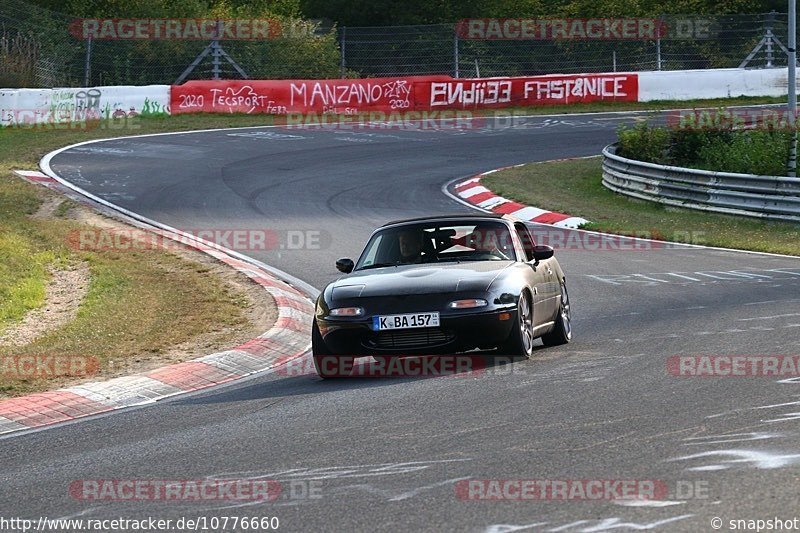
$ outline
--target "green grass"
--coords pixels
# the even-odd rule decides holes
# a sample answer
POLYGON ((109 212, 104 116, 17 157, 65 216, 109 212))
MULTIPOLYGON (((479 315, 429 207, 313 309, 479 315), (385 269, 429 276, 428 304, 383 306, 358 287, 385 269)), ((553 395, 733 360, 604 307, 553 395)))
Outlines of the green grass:
POLYGON ((6 325, 20 319, 29 311, 42 305, 45 297, 45 285, 49 277, 48 266, 65 261, 65 255, 59 251, 57 247, 52 247, 36 230, 38 224, 27 217, 35 212, 39 202, 38 198, 15 181, 1 181, 0 186, 0 331, 6 325))
POLYGON ((722 215, 669 207, 660 204, 629 198, 612 192, 601 185, 601 158, 595 158, 531 164, 494 173, 481 179, 484 185, 499 195, 538 207, 585 218, 591 222, 586 229, 626 235, 645 236, 666 240, 755 251, 800 255, 800 224, 766 222, 746 217, 722 215))
MULTIPOLYGON (((507 108, 497 111, 502 111, 523 114, 556 114, 602 112, 635 111, 654 111, 670 109, 718 108, 729 106, 742 106, 772 104, 786 104, 786 97, 742 97, 719 99, 700 99, 681 101, 622 102, 604 101, 589 103, 566 105, 519 107, 507 108)), ((485 114, 490 114, 495 111, 489 110, 485 114)))

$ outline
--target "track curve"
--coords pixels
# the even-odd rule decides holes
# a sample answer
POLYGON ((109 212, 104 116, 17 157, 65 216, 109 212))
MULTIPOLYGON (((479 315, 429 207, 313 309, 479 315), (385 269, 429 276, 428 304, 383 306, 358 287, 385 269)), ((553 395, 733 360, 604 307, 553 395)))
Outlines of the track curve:
MULTIPOLYGON (((576 340, 568 346, 538 351, 533 360, 470 379, 363 380, 329 383, 310 376, 263 375, 229 387, 0 441, 4 462, 0 506, 24 516, 118 517, 213 515, 278 516, 287 530, 511 530, 502 526, 583 531, 650 527, 688 531, 707 530, 711 518, 790 518, 795 504, 800 446, 797 436, 797 384, 769 378, 675 378, 665 371, 668 356, 700 354, 796 354, 800 338, 800 260, 719 250, 678 247, 624 252, 571 250, 557 252, 569 278, 576 340), (71 480, 91 478, 198 479, 208 477, 262 476, 287 482, 320 481, 322 497, 245 506, 228 502, 90 502, 73 499, 67 491, 71 480), (607 501, 471 502, 457 498, 453 483, 463 479, 620 479, 663 480, 672 492, 669 506, 629 506, 607 501), (707 487, 707 498, 688 497, 684 488, 707 487)), ((505 130, 425 131, 370 130, 346 132, 251 128, 110 140, 65 150, 51 159, 53 172, 102 198, 177 228, 260 228, 320 231, 324 245, 318 250, 252 252, 252 256, 319 287, 336 277, 334 258, 356 255, 373 227, 395 218, 468 210, 441 193, 441 185, 454 178, 521 162, 597 154, 613 138, 616 125, 637 115, 633 113, 529 118, 525 127, 505 130)))

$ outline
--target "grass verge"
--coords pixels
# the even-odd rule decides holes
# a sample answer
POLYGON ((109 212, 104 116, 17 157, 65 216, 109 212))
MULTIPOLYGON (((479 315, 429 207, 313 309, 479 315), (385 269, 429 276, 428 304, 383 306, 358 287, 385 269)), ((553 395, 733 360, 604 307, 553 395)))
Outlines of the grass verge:
POLYGON ((585 229, 625 235, 645 235, 662 236, 666 240, 686 241, 686 236, 691 235, 691 243, 737 249, 796 255, 800 255, 800 225, 776 222, 767 222, 750 218, 709 213, 671 207, 619 195, 603 187, 601 181, 601 157, 585 159, 535 163, 494 173, 481 179, 484 185, 499 195, 541 208, 582 217, 592 222, 585 229))

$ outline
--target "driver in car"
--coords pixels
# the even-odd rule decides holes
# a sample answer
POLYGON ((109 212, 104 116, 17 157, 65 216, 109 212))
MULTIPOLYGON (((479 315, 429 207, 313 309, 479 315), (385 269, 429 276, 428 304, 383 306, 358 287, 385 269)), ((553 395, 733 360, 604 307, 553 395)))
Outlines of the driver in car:
POLYGON ((494 226, 479 226, 474 228, 471 234, 466 237, 466 245, 471 247, 480 252, 491 254, 500 259, 507 260, 508 256, 506 252, 511 244, 511 238, 509 232, 494 226))
POLYGON ((398 235, 400 258, 400 262, 404 264, 412 264, 421 262, 424 258, 423 253, 423 246, 425 237, 422 231, 416 230, 403 230, 398 235))

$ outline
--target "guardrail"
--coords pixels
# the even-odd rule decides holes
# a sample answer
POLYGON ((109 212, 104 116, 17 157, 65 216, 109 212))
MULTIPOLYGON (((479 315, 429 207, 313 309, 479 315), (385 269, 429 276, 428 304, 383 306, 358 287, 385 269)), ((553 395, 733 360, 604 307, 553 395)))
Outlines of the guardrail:
POLYGON ((800 178, 718 172, 661 165, 629 159, 616 155, 616 145, 612 144, 604 148, 602 165, 603 185, 614 192, 637 198, 680 207, 761 218, 800 222, 800 178))

